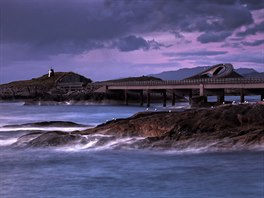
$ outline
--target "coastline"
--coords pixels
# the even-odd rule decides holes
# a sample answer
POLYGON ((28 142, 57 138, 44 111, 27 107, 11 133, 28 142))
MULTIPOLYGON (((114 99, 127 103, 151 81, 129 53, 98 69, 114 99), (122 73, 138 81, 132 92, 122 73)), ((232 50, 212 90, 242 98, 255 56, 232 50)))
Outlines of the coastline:
POLYGON ((168 150, 176 150, 178 151, 192 149, 198 149, 206 151, 228 151, 251 150, 264 150, 264 105, 258 104, 241 104, 239 105, 224 105, 213 108, 198 108, 181 111, 141 112, 134 115, 128 118, 112 120, 89 129, 79 131, 67 132, 51 131, 35 135, 33 139, 31 133, 27 134, 20 138, 13 146, 18 147, 35 147, 39 148, 48 147, 59 147, 79 145, 89 148, 95 148, 118 142, 111 148, 116 149, 133 149, 168 150))

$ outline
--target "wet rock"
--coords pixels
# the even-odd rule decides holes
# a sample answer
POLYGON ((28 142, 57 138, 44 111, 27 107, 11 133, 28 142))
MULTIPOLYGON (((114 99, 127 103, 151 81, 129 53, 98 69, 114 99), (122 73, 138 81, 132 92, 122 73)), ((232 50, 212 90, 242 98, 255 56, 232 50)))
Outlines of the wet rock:
POLYGON ((42 134, 42 132, 35 132, 31 133, 24 135, 19 138, 18 139, 13 145, 13 146, 18 147, 26 147, 30 141, 42 134))
POLYGON ((19 138, 17 142, 13 145, 17 146, 22 147, 20 146, 27 147, 48 147, 61 146, 71 144, 77 143, 76 142, 81 140, 82 138, 81 136, 75 135, 69 133, 57 131, 52 131, 54 132, 48 132, 41 134, 37 134, 33 133, 25 135, 19 138))
POLYGON ((43 134, 31 134, 23 136, 17 141, 16 145, 23 145, 29 147, 40 147, 61 146, 71 144, 80 144, 84 145, 90 142, 95 142, 93 146, 98 147, 106 145, 111 142, 115 144, 114 148, 160 149, 173 149, 182 150, 198 148, 202 150, 219 151, 240 150, 254 148, 264 148, 264 105, 256 104, 252 105, 226 105, 212 109, 194 109, 181 112, 148 112, 138 113, 131 117, 126 119, 120 119, 111 121, 90 129, 68 133, 55 131, 56 132, 47 132, 43 134), (139 138, 138 140, 130 142, 123 141, 118 145, 119 140, 128 137, 139 138), (241 120, 239 115, 244 116, 241 120))
POLYGON ((43 122, 27 123, 26 124, 14 125, 8 125, 2 126, 5 128, 22 127, 85 127, 85 125, 78 124, 73 122, 65 121, 45 121, 43 122))
POLYGON ((139 113, 127 119, 121 119, 108 122, 91 129, 80 132, 80 134, 89 134, 100 133, 110 135, 114 135, 118 137, 136 136, 143 137, 147 137, 147 139, 137 142, 137 147, 162 148, 187 148, 191 146, 204 147, 219 147, 231 148, 235 146, 235 145, 241 148, 258 145, 259 146, 263 145, 264 141, 264 105, 256 104, 245 104, 241 105, 226 105, 212 109, 194 109, 182 112, 173 112, 169 113, 165 112, 147 112, 139 113), (243 115, 243 119, 239 118, 243 115))

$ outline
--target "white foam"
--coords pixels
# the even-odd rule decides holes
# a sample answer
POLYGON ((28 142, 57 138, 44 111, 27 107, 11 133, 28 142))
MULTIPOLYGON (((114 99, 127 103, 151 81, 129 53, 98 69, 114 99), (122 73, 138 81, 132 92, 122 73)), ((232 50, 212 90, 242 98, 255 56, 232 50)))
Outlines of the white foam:
POLYGON ((105 150, 112 149, 116 147, 120 146, 124 144, 131 144, 136 142, 136 141, 144 139, 145 138, 137 137, 138 138, 132 137, 128 137, 130 138, 125 138, 117 139, 110 141, 106 144, 102 146, 96 147, 95 150, 105 150))
POLYGON ((95 144, 100 140, 96 139, 92 141, 90 141, 86 144, 79 144, 68 146, 67 146, 60 148, 59 148, 55 150, 62 151, 71 152, 75 152, 83 150, 86 150, 94 147, 95 145, 95 144))
POLYGON ((264 145, 257 145, 249 146, 241 144, 242 145, 235 145, 229 148, 225 148, 217 147, 217 143, 219 142, 215 142, 204 146, 190 147, 189 147, 182 149, 177 149, 177 148, 163 151, 167 154, 197 154, 209 152, 234 151, 248 150, 259 151, 264 151, 264 145))
POLYGON ((69 132, 79 130, 84 130, 89 128, 91 127, 7 127, 5 128, 0 128, 0 132, 3 131, 33 131, 62 131, 69 132))
POLYGON ((113 137, 113 135, 99 134, 93 134, 89 135, 82 135, 87 138, 92 137, 113 137))
POLYGON ((108 135, 99 134, 95 134, 93 135, 89 135, 83 136, 89 141, 85 144, 81 143, 81 142, 74 145, 65 146, 65 147, 58 148, 55 150, 61 151, 72 152, 85 151, 90 150, 88 151, 93 151, 108 150, 113 149, 119 146, 121 146, 125 144, 129 144, 128 145, 136 142, 136 141, 144 139, 143 137, 133 137, 116 139, 107 141, 105 144, 101 145, 95 145, 101 140, 99 139, 103 137, 110 138, 114 136, 108 135))
POLYGON ((17 138, 12 138, 10 139, 3 139, 5 140, 0 139, 0 146, 7 146, 11 145, 17 141, 17 138))

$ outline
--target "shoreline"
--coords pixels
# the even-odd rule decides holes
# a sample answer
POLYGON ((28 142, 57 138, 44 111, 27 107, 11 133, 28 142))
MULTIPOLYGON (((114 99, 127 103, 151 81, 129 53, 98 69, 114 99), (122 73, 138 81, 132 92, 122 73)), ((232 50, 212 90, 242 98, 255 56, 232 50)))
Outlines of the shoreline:
POLYGON ((32 139, 31 132, 25 135, 15 143, 15 147, 31 147, 35 148, 72 146, 77 145, 91 149, 108 145, 112 145, 113 149, 120 149, 124 148, 129 149, 166 150, 174 149, 179 151, 189 149, 198 149, 212 151, 222 151, 245 150, 257 149, 264 150, 264 105, 258 104, 242 104, 238 105, 226 105, 213 108, 198 108, 181 111, 173 111, 169 112, 159 111, 155 112, 151 111, 140 112, 128 118, 117 119, 100 124, 95 127, 80 131, 65 132, 53 131, 45 132, 37 135, 32 139), (23 139, 23 144, 20 144, 23 139))

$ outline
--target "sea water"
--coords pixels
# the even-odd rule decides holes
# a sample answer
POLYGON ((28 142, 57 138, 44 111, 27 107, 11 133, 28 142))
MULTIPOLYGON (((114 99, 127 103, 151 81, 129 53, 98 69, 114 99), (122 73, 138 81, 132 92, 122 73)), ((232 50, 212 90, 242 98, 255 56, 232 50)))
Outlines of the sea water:
MULTIPOLYGON (((50 128, 15 128, 0 128, 0 198, 27 197, 118 197, 144 197, 148 198, 157 197, 215 197, 254 198, 264 197, 264 153, 260 151, 236 152, 212 152, 193 149, 179 152, 176 150, 156 151, 132 149, 113 149, 115 144, 127 143, 135 141, 133 138, 114 140, 103 147, 95 148, 88 144, 83 146, 77 145, 40 149, 36 148, 24 149, 14 148, 10 146, 22 135, 37 130, 54 130, 50 128)), ((93 126, 114 119, 128 117, 140 111, 150 111, 165 110, 160 107, 152 107, 148 109, 134 106, 100 106, 96 105, 84 106, 25 106, 21 103, 0 103, 0 127, 9 124, 19 124, 43 121, 71 121, 86 125, 93 126)), ((69 131, 79 129, 74 129, 62 127, 61 131, 69 131)))

